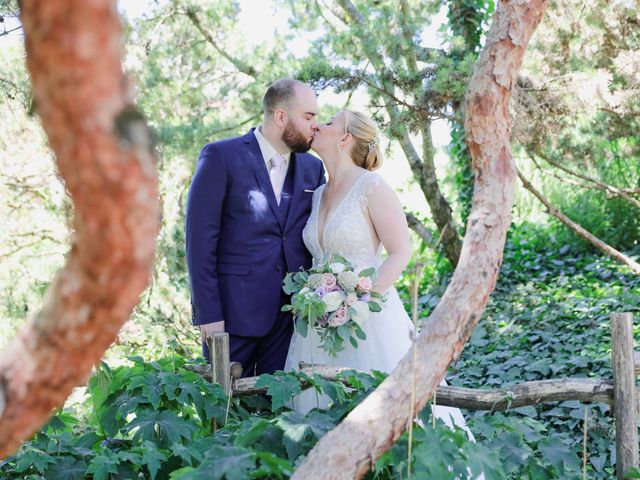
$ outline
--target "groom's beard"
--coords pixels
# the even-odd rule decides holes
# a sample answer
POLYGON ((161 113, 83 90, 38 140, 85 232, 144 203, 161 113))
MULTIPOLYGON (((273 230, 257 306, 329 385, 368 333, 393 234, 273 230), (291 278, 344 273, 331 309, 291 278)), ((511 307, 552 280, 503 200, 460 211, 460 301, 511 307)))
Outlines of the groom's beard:
POLYGON ((305 153, 310 150, 311 144, 311 140, 309 140, 295 127, 291 121, 288 121, 286 125, 281 138, 284 144, 288 146, 293 152, 298 153, 305 153))

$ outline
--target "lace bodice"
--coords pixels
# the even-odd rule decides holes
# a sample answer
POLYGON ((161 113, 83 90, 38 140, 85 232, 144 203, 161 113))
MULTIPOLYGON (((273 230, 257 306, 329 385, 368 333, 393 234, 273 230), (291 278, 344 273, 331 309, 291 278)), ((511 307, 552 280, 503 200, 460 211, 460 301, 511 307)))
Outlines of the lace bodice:
POLYGON ((368 222, 367 199, 372 187, 383 181, 378 174, 371 172, 366 172, 359 177, 334 211, 330 213, 325 222, 324 231, 318 231, 318 214, 325 185, 320 186, 313 194, 311 213, 303 232, 303 241, 313 257, 314 265, 322 263, 325 257, 331 255, 339 255, 358 267, 380 266, 380 246, 376 250, 373 243, 371 228, 368 222))

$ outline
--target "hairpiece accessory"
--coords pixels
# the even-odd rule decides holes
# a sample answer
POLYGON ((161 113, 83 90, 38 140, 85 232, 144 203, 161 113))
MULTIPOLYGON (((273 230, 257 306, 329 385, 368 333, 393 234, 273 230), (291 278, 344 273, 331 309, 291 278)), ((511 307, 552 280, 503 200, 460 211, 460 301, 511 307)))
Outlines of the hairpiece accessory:
POLYGON ((377 146, 377 142, 376 139, 374 139, 368 143, 368 148, 371 149, 376 147, 377 146))

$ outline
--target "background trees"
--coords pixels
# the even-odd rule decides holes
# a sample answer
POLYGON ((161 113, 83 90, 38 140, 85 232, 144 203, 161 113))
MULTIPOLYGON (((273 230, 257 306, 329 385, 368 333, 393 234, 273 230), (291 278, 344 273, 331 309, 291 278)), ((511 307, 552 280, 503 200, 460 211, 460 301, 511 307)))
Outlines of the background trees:
MULTIPOLYGON (((424 197, 423 208, 408 208, 415 231, 415 257, 398 286, 409 307, 411 286, 419 281, 418 313, 425 318, 437 305, 450 278, 470 206, 470 170, 461 127, 462 99, 494 5, 486 1, 275 1, 279 31, 254 46, 243 18, 248 5, 229 1, 184 1, 150 2, 146 15, 128 19, 125 25, 126 66, 136 79, 137 102, 157 132, 163 220, 152 284, 105 358, 112 365, 130 364, 125 355, 141 355, 148 359, 170 354, 196 355, 198 349, 189 318, 187 278, 183 256, 183 215, 188 185, 199 150, 206 142, 244 132, 259 121, 260 97, 268 81, 288 73, 306 79, 324 91, 336 89, 340 95, 321 95, 322 116, 347 105, 366 110, 380 121, 389 140, 387 166, 392 170, 408 167, 411 176, 401 183, 403 198, 424 197), (426 43, 436 19, 445 21, 438 27, 442 45, 426 43), (442 122, 451 126, 449 147, 439 149, 442 122)), ((638 259, 639 158, 637 136, 639 79, 637 1, 608 2, 554 1, 527 51, 512 105, 513 123, 512 147, 519 170, 555 207, 630 258, 638 259)), ((545 208, 518 185, 510 232, 495 296, 450 377, 463 386, 482 386, 559 376, 609 375, 606 320, 609 310, 639 310, 640 286, 629 270, 599 256, 592 247, 545 213, 545 208)), ((0 37, 0 219, 0 344, 4 345, 20 325, 40 307, 54 274, 63 264, 70 247, 73 208, 45 142, 24 63, 24 52, 16 32, 0 37)), ((518 479, 541 471, 567 479, 575 470, 572 456, 581 451, 583 406, 566 404, 495 415, 477 414, 471 423, 482 444, 502 453, 504 473, 518 479), (563 451, 561 458, 550 456, 550 445, 563 451), (544 443, 541 432, 560 443, 544 443)), ((595 404, 589 431, 589 470, 593 478, 609 478, 611 470, 608 407, 595 404)), ((383 467, 397 475, 406 452, 407 439, 402 437, 383 467)), ((16 2, 3 1, 0 6, 5 16, 17 11, 16 2)), ((81 414, 88 407, 78 400, 68 406, 81 414)))

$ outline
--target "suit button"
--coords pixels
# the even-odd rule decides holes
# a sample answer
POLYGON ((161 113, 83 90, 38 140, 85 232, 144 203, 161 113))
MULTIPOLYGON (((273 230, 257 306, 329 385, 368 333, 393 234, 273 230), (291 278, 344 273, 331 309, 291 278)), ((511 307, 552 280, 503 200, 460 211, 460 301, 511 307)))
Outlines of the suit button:
POLYGON ((286 236, 283 235, 282 238, 283 241, 286 241, 286 236))
POLYGON ((276 268, 277 271, 281 271, 283 270, 282 266, 278 265, 276 268))

